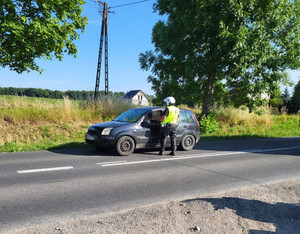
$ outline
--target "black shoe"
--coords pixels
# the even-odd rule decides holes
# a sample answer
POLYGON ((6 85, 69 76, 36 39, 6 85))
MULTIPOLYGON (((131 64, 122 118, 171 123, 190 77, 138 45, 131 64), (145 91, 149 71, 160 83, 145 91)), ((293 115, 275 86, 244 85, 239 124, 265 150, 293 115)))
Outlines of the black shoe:
POLYGON ((164 155, 164 153, 165 152, 161 151, 160 150, 159 155, 164 155))
POLYGON ((168 154, 171 155, 175 156, 175 154, 176 156, 175 151, 173 151, 168 154))

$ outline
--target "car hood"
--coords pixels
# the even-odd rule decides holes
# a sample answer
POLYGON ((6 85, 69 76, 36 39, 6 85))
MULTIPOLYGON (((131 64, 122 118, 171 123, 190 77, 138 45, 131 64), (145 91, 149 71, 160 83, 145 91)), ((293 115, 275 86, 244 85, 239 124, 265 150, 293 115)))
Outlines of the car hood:
POLYGON ((115 128, 116 127, 122 126, 130 124, 131 123, 126 122, 110 121, 112 122, 107 122, 95 124, 89 127, 92 128, 101 129, 111 127, 115 128))

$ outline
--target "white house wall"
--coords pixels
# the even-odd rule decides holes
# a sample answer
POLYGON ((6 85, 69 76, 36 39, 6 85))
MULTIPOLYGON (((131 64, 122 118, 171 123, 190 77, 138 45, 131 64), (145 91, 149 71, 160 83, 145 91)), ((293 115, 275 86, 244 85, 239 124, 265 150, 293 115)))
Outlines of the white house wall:
POLYGON ((132 104, 136 105, 140 105, 147 106, 149 105, 148 99, 141 93, 140 92, 138 93, 131 99, 132 103, 132 104))

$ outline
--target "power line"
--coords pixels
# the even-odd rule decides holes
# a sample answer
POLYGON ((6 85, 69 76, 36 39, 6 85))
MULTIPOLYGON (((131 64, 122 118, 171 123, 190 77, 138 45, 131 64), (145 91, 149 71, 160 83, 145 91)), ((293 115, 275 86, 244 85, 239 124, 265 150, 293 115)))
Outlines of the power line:
POLYGON ((151 0, 142 0, 144 1, 139 1, 125 4, 111 7, 108 8, 114 8, 121 7, 125 6, 132 5, 145 2, 146 2, 151 0))

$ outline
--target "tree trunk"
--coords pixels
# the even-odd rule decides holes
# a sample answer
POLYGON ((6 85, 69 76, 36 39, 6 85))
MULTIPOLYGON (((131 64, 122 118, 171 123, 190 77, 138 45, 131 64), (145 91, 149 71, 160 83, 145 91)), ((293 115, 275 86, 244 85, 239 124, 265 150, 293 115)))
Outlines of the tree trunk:
POLYGON ((216 76, 216 74, 214 73, 210 73, 212 74, 209 74, 206 85, 206 87, 204 99, 202 110, 200 117, 200 121, 205 114, 206 117, 209 113, 211 109, 212 105, 212 103, 213 89, 216 76))

